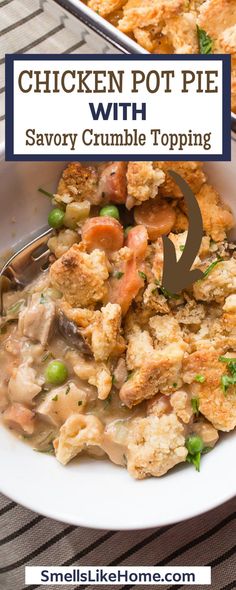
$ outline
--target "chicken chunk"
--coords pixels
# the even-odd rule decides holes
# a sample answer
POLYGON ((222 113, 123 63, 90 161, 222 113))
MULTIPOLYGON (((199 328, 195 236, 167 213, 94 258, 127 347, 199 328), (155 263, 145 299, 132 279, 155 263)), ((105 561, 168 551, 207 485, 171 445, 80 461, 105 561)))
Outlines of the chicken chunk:
POLYGON ((129 432, 131 421, 127 420, 118 420, 109 423, 105 428, 102 445, 103 450, 106 452, 112 462, 118 465, 123 465, 121 466, 126 467, 126 457, 128 440, 129 432))
POLYGON ((51 265, 50 273, 51 283, 55 286, 62 292, 67 302, 74 306, 89 307, 93 306, 99 301, 104 299, 106 292, 106 286, 105 282, 109 275, 106 256, 104 252, 99 250, 93 250, 90 255, 83 251, 81 244, 75 244, 59 259, 51 265))
POLYGON ((78 388, 72 381, 62 386, 53 389, 48 393, 46 397, 39 405, 37 409, 39 416, 53 424, 55 426, 60 426, 73 414, 82 413, 87 401, 87 397, 86 393, 82 388, 78 388))
POLYGON ((225 239, 227 232, 234 226, 234 219, 232 214, 228 207, 221 202, 219 195, 213 187, 205 183, 197 194, 196 196, 201 212, 203 223, 203 227, 205 232, 210 235, 213 240, 217 242, 225 239))
POLYGON ((129 209, 135 205, 139 205, 143 202, 156 197, 158 193, 158 187, 165 181, 165 175, 162 170, 153 167, 153 162, 148 162, 129 162, 127 172, 127 192, 128 196, 127 201, 127 206, 129 209))
POLYGON ((16 402, 30 404, 35 396, 41 391, 41 385, 36 377, 36 372, 33 368, 29 366, 29 363, 25 362, 20 365, 12 370, 12 375, 9 381, 8 388, 8 392, 10 400, 16 402))
POLYGON ((163 170, 166 175, 165 182, 160 188, 160 193, 162 196, 176 198, 182 198, 183 196, 181 190, 175 182, 168 173, 168 170, 172 170, 178 173, 189 185, 195 194, 198 193, 201 187, 206 180, 206 177, 203 171, 203 164, 200 162, 165 162, 159 161, 154 163, 156 167, 163 170))
POLYGON ((153 476, 158 477, 163 475, 170 469, 176 465, 186 460, 187 450, 185 446, 184 427, 174 414, 158 418, 157 416, 149 416, 145 418, 138 418, 132 421, 132 426, 129 437, 127 457, 127 466, 129 473, 137 479, 143 479, 148 476, 153 476))
POLYGON ((5 423, 9 428, 31 435, 33 434, 35 426, 35 414, 31 410, 20 403, 14 403, 8 407, 5 411, 3 415, 3 419, 5 423))
POLYGON ((193 290, 194 297, 198 300, 207 301, 207 302, 214 301, 221 303, 229 294, 235 293, 236 287, 236 259, 232 258, 231 259, 219 262, 209 273, 205 278, 194 283, 193 290))
MULTIPOLYGON (((151 398, 159 392, 169 394, 173 389, 173 383, 181 385, 182 381, 180 376, 184 351, 177 343, 172 343, 162 349, 157 351, 153 350, 147 353, 146 357, 142 365, 134 369, 128 380, 122 387, 120 391, 120 398, 123 403, 129 407, 131 407, 146 399, 151 398)), ((131 368, 131 364, 127 361, 128 367, 131 368)))
POLYGON ((65 465, 81 452, 88 449, 91 446, 101 446, 104 428, 101 422, 97 417, 90 415, 74 414, 68 418, 61 428, 59 433, 59 437, 53 441, 57 460, 64 465, 65 465))
POLYGON ((34 293, 31 298, 27 306, 20 312, 19 317, 18 327, 20 334, 27 337, 31 340, 40 342, 44 346, 46 345, 52 333, 55 317, 55 303, 44 294, 34 293))
MULTIPOLYGON (((192 396, 199 398, 199 409, 205 418, 210 421, 215 429, 225 431, 231 431, 236 425, 236 399, 234 387, 230 386, 225 395, 221 384, 221 379, 223 375, 227 374, 227 364, 220 361, 218 352, 213 350, 205 349, 193 353, 184 359, 183 368, 183 378, 185 382, 191 384, 191 388, 192 396), (196 375, 201 375, 202 382, 196 381, 196 375)), ((234 358, 236 355, 232 353, 234 358)))

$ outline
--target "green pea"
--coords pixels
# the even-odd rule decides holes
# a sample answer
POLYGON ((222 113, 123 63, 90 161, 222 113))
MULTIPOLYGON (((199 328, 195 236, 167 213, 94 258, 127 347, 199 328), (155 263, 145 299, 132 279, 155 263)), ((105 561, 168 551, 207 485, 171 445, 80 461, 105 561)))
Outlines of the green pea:
POLYGON ((120 219, 119 211, 117 207, 115 205, 109 204, 100 209, 99 216, 107 216, 112 217, 118 220, 120 219))
POLYGON ((187 437, 185 445, 190 455, 196 455, 197 453, 201 453, 204 447, 204 445, 203 441, 201 437, 195 434, 192 434, 187 437))
POLYGON ((129 225, 131 226, 127 226, 124 231, 125 238, 126 237, 127 237, 130 230, 133 229, 133 226, 129 225))
POLYGON ((48 219, 48 223, 51 227, 55 229, 59 229, 63 225, 65 213, 60 209, 58 208, 54 208, 49 214, 48 219))
POLYGON ((66 365, 61 361, 54 360, 49 363, 45 371, 45 377, 47 382, 52 384, 59 385, 64 383, 68 377, 68 371, 66 365))

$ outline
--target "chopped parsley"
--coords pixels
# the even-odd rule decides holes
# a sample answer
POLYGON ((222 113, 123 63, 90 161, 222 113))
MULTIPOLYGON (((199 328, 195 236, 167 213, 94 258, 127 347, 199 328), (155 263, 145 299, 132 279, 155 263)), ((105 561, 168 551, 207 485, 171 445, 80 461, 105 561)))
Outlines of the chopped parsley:
POLYGON ((224 394, 225 395, 227 394, 228 388, 232 385, 236 385, 236 374, 232 376, 227 375, 223 375, 221 378, 221 387, 224 394))
POLYGON ((236 357, 226 357, 221 355, 220 357, 219 355, 219 361, 230 364, 232 363, 235 364, 235 371, 236 369, 236 357))
MULTIPOLYGON (((171 299, 169 298, 175 299, 179 299, 179 295, 175 294, 173 294, 168 291, 161 285, 160 281, 156 280, 155 282, 157 286, 157 289, 161 291, 161 292, 164 296, 167 299, 171 299)), ((152 291, 154 292, 157 290, 155 289, 152 291)))
POLYGON ((65 395, 68 395, 70 391, 70 384, 68 384, 65 392, 65 395))
POLYGON ((55 395, 52 399, 52 401, 56 401, 54 402, 58 401, 58 395, 55 395))
POLYGON ((222 375, 221 380, 221 387, 224 394, 225 395, 226 395, 229 387, 231 386, 235 386, 236 384, 236 358, 232 358, 221 356, 220 355, 219 360, 220 361, 226 363, 227 363, 229 374, 226 374, 222 375))
POLYGON ((38 187, 38 192, 39 192, 46 196, 50 198, 53 198, 54 196, 53 194, 40 187, 39 189, 38 187))
POLYGON ((195 381, 201 383, 203 383, 205 380, 205 376, 200 374, 197 374, 195 377, 195 381))
POLYGON ((116 271, 113 273, 113 277, 119 280, 120 279, 121 279, 124 274, 124 273, 120 271, 116 271))
POLYGON ((195 469, 199 472, 200 471, 201 453, 202 452, 199 452, 194 455, 191 455, 189 452, 186 458, 186 461, 191 464, 194 465, 195 469))
POLYGON ((138 273, 142 280, 143 279, 145 282, 147 279, 147 277, 145 273, 141 271, 138 271, 138 273))
POLYGON ((191 404, 193 412, 197 417, 199 414, 199 400, 196 396, 196 398, 192 398, 191 400, 191 404))
POLYGON ((205 30, 197 26, 197 30, 199 47, 199 52, 202 54, 207 54, 212 53, 213 44, 213 40, 211 38, 206 32, 205 30))
POLYGON ((203 279, 207 277, 212 270, 214 269, 217 264, 223 261, 224 260, 220 257, 218 257, 217 260, 213 261, 203 273, 203 279))
POLYGON ((171 385, 175 388, 177 387, 177 383, 175 382, 171 385))
POLYGON ((185 245, 180 245, 179 248, 180 251, 183 252, 185 248, 185 245))

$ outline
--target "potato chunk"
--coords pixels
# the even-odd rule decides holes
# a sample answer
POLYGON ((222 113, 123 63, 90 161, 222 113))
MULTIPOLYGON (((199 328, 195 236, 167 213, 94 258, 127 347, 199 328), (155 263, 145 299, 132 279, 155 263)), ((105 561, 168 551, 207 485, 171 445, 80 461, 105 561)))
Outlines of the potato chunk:
POLYGON ((60 426, 73 414, 84 412, 83 409, 86 404, 87 398, 85 391, 83 389, 79 389, 72 381, 66 384, 57 388, 53 388, 47 395, 45 399, 41 402, 37 409, 37 413, 43 418, 49 421, 55 426, 60 426))

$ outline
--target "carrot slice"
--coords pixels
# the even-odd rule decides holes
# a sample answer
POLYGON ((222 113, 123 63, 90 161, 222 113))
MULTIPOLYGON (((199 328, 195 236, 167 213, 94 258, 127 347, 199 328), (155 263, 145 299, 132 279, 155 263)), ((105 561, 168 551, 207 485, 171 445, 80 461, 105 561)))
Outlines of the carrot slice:
POLYGON ((113 162, 105 167, 101 175, 99 183, 99 193, 104 201, 104 202, 108 201, 113 203, 120 204, 125 203, 127 194, 127 188, 126 171, 127 167, 125 162, 113 162))
POLYGON ((82 238, 86 245, 87 250, 90 252, 96 248, 104 250, 108 254, 114 252, 118 250, 123 246, 124 236, 123 232, 123 228, 119 222, 115 219, 111 217, 105 216, 101 217, 89 218, 85 223, 82 230, 82 238))
POLYGON ((147 201, 140 206, 135 207, 134 213, 134 217, 137 224, 142 224, 147 228, 148 235, 151 240, 155 240, 159 237, 170 232, 175 222, 176 218, 176 213, 174 209, 170 204, 165 201, 160 201, 159 199, 155 200, 147 201))
POLYGON ((138 293, 143 286, 144 282, 138 273, 136 260, 134 253, 133 253, 129 260, 123 263, 121 271, 116 273, 116 277, 110 279, 109 284, 109 301, 112 303, 117 303, 121 305, 122 313, 124 316, 127 312, 132 301, 138 293))
POLYGON ((144 259, 147 251, 148 241, 148 235, 146 227, 143 225, 138 225, 129 230, 126 242, 126 245, 134 252, 137 262, 142 262, 144 259))

